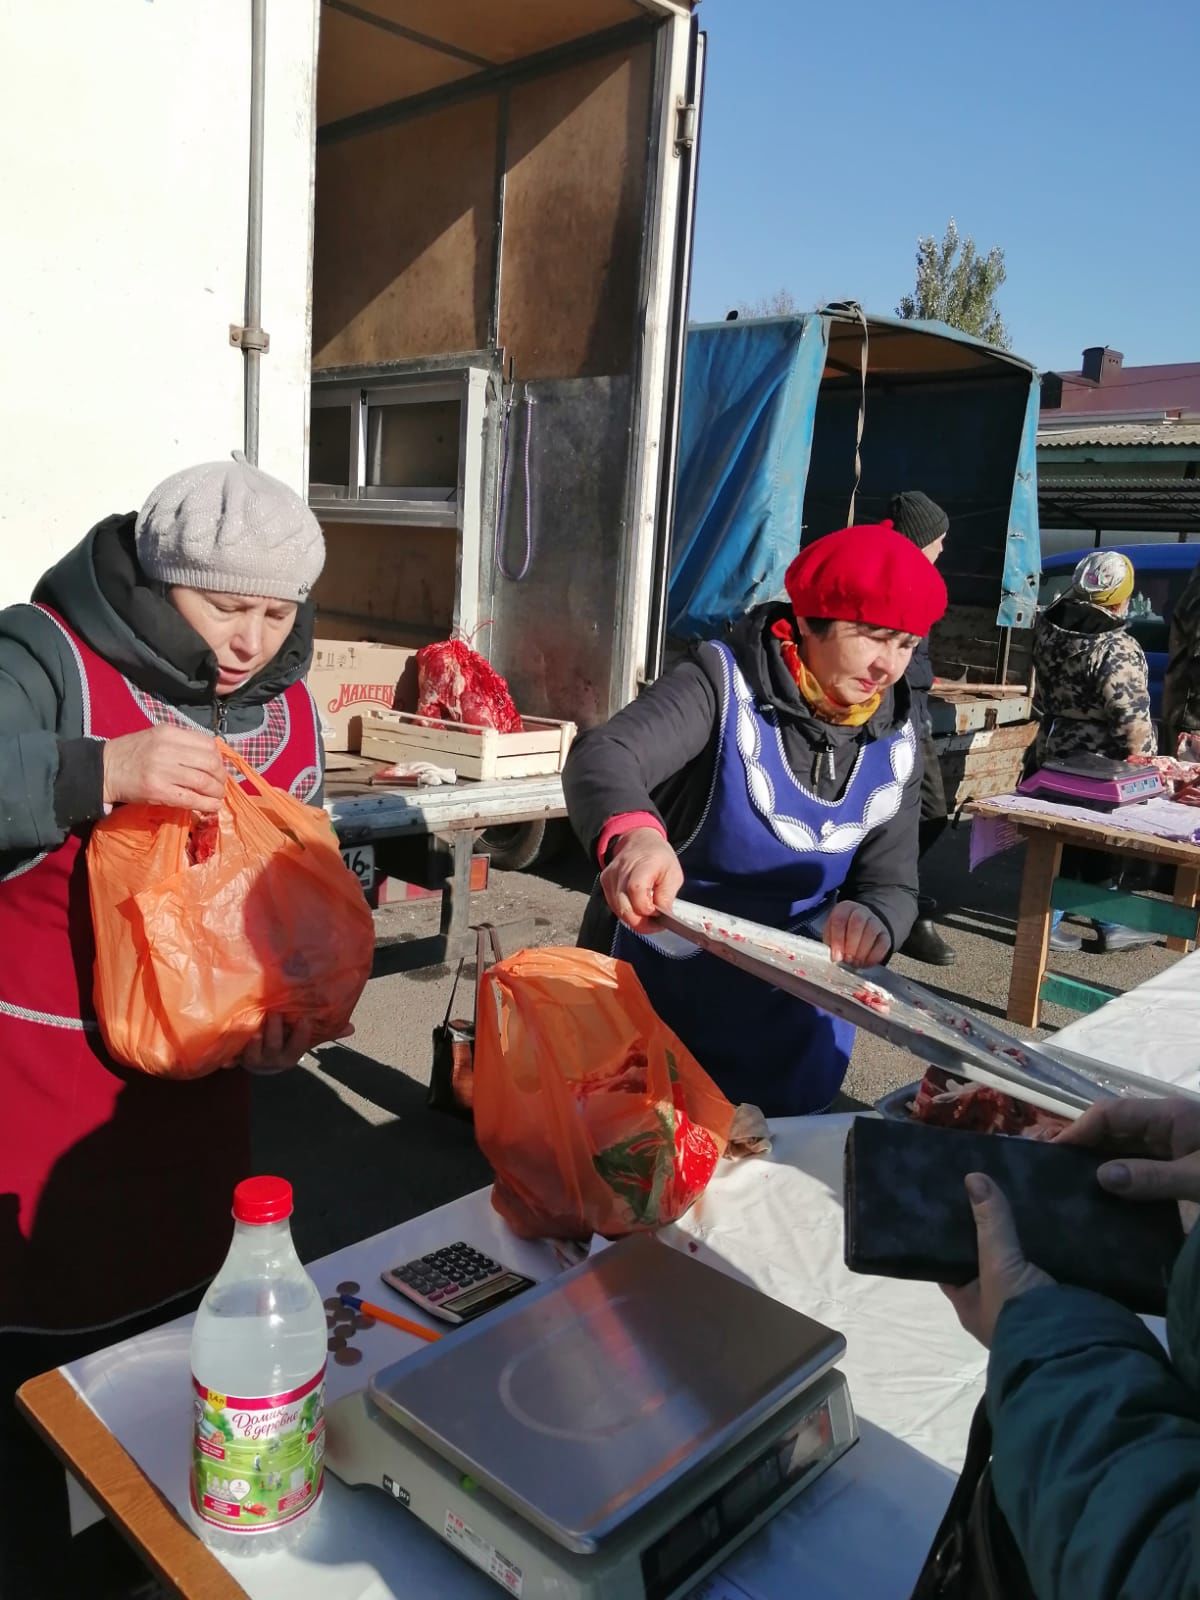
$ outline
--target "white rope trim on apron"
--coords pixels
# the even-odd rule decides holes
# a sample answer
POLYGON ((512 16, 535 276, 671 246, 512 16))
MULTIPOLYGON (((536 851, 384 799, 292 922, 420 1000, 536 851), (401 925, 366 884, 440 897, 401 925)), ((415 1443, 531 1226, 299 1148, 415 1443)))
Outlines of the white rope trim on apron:
POLYGON ((93 1019, 81 1019, 25 1008, 0 999, 0 1014, 9 1016, 16 1020, 72 1031, 94 1032, 98 1030, 98 1022, 93 1019))
MULTIPOLYGON (((870 831, 892 819, 900 809, 905 785, 915 766, 916 742, 911 720, 906 722, 888 750, 893 779, 873 789, 865 802, 860 822, 824 823, 818 834, 802 820, 779 812, 772 778, 761 761, 761 735, 750 689, 736 662, 731 667, 737 706, 737 742, 746 774, 747 787, 753 805, 782 843, 799 853, 818 852, 830 854, 850 852, 858 848, 870 831)), ((849 782, 856 776, 862 755, 849 782)))
POLYGON ((45 607, 35 602, 31 607, 43 615, 63 637, 71 650, 79 677, 82 706, 82 736, 92 737, 92 714, 89 683, 81 655, 74 639, 60 621, 45 607))

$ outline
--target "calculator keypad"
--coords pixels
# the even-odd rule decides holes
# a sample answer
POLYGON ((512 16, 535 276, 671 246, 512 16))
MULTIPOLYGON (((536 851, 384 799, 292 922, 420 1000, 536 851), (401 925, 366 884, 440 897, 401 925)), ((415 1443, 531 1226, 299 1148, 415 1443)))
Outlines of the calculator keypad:
POLYGON ((394 1269, 394 1276, 432 1304, 436 1304, 458 1293, 507 1272, 498 1262, 465 1244, 456 1244, 431 1253, 394 1269))

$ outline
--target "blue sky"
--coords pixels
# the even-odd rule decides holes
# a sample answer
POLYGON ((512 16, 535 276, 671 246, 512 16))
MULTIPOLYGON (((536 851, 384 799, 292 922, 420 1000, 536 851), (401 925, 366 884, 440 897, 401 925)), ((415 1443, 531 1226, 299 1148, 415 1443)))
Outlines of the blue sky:
POLYGON ((888 314, 913 283, 917 234, 941 234, 951 214, 980 247, 1003 246, 1009 276, 998 298, 1016 352, 1045 369, 1077 367, 1084 346, 1106 343, 1124 351, 1128 364, 1200 360, 1200 6, 1193 0, 1145 0, 1137 7, 1112 0, 1006 0, 1006 4, 863 0, 854 7, 821 8, 796 0, 704 0, 700 13, 709 48, 691 313, 696 320, 718 319, 733 305, 787 287, 804 308, 834 298, 858 298, 868 310, 888 314))

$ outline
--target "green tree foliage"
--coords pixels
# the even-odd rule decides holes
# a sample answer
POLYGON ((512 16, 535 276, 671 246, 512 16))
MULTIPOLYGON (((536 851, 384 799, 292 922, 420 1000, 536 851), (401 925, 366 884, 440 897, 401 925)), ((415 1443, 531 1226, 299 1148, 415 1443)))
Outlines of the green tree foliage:
POLYGON ((1006 350, 1011 341, 994 298, 1007 277, 1003 250, 995 246, 981 255, 972 238, 960 236, 955 220, 951 217, 940 245, 933 236, 918 237, 915 291, 902 299, 896 310, 901 318, 940 321, 1006 350))

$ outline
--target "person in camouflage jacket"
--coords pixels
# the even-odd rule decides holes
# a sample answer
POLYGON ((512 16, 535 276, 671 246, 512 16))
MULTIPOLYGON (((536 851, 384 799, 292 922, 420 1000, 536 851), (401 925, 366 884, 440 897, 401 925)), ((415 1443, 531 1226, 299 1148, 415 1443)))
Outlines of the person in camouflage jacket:
MULTIPOLYGON (((1037 765, 1087 753, 1122 760, 1134 755, 1154 755, 1157 747, 1150 709, 1147 660, 1140 644, 1129 634, 1126 619, 1134 584, 1133 566, 1121 552, 1100 550, 1084 558, 1075 569, 1072 586, 1040 615, 1035 627, 1033 651, 1041 723, 1036 750, 1037 765)), ((1062 870, 1067 876, 1097 885, 1112 885, 1112 858, 1104 853, 1069 847, 1063 851, 1062 870)), ((1103 952, 1125 950, 1156 942, 1157 935, 1098 920, 1093 924, 1103 952)), ((1063 913, 1057 910, 1052 915, 1050 949, 1075 952, 1082 947, 1081 935, 1061 926, 1063 913)))
POLYGON ((1174 609, 1170 629, 1168 662, 1164 683, 1162 718, 1163 752, 1168 755, 1176 755, 1180 735, 1184 733, 1200 733, 1200 564, 1192 574, 1174 609))
POLYGON ((1116 551, 1096 551, 1077 566, 1072 587, 1042 613, 1035 627, 1033 653, 1037 682, 1037 698, 1042 719, 1037 748, 1038 764, 1083 753, 1097 753, 1116 759, 1156 753, 1157 747, 1150 711, 1147 661, 1142 647, 1128 632, 1126 617, 1134 576, 1128 559, 1116 551))

